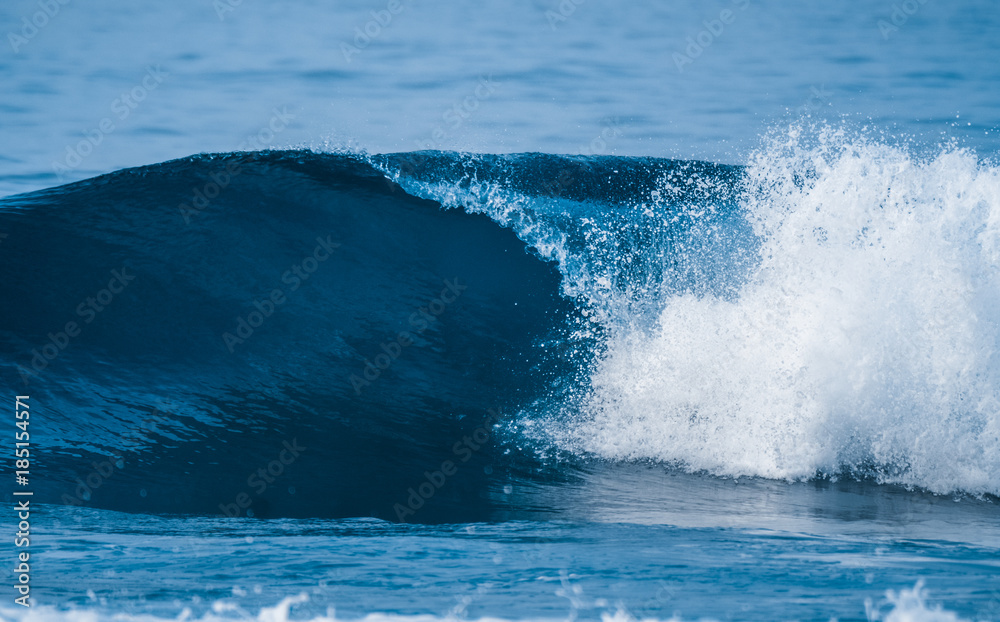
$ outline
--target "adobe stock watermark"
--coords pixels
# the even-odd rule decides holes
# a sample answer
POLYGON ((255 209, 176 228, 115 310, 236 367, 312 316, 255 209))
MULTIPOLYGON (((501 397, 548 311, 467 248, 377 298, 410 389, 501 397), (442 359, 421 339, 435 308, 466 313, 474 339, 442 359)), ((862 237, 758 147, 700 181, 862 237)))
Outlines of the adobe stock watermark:
POLYGON ((579 146, 577 150, 577 155, 590 156, 596 156, 606 154, 612 141, 623 134, 623 126, 619 117, 608 117, 602 120, 602 128, 599 134, 592 139, 589 143, 579 146))
POLYGON ((659 610, 675 601, 679 591, 678 587, 670 584, 662 580, 658 581, 659 586, 654 595, 645 601, 640 607, 642 610, 659 610))
POLYGON ((365 365, 361 375, 353 374, 348 378, 356 394, 360 396, 364 388, 369 386, 400 357, 404 349, 416 343, 414 337, 420 335, 434 324, 450 305, 454 303, 469 286, 460 284, 457 278, 442 281, 445 286, 437 297, 410 315, 408 322, 413 331, 400 331, 394 339, 380 344, 380 353, 374 356, 372 360, 364 359, 365 365))
POLYGON ((273 459, 251 473, 246 480, 246 485, 253 493, 254 497, 246 491, 239 492, 231 503, 220 503, 218 507, 224 515, 233 518, 240 516, 245 510, 245 515, 252 518, 256 515, 250 507, 253 503, 255 498, 265 493, 284 473, 286 468, 295 462, 307 448, 298 444, 297 438, 283 441, 280 449, 273 459))
MULTIPOLYGON (((688 45, 684 49, 683 53, 674 51, 672 58, 678 71, 683 73, 685 66, 691 64, 705 52, 723 33, 726 26, 735 22, 737 14, 732 10, 727 8, 720 11, 718 17, 703 21, 704 29, 693 37, 687 37, 686 41, 688 45)), ((750 0, 732 0, 732 4, 741 11, 745 11, 750 5, 750 0)))
POLYGON ((820 109, 829 102, 830 97, 833 93, 825 90, 825 86, 818 87, 812 86, 810 90, 810 95, 802 106, 793 111, 802 116, 807 116, 820 109))
POLYGON ((111 134, 117 129, 115 119, 123 123, 137 108, 170 74, 157 65, 147 67, 146 74, 139 83, 110 102, 110 109, 114 116, 101 119, 96 127, 84 132, 84 139, 73 145, 67 145, 65 155, 62 160, 52 161, 52 168, 60 181, 64 181, 69 173, 81 165, 85 158, 92 154, 97 147, 111 134))
POLYGON ((991 591, 991 599, 986 612, 991 618, 1000 619, 1000 589, 996 589, 991 591))
POLYGON ((76 306, 75 313, 83 321, 69 320, 57 333, 50 332, 46 343, 30 351, 31 357, 27 367, 18 364, 18 371, 24 385, 40 374, 67 349, 73 340, 81 335, 84 327, 89 324, 121 294, 136 277, 126 263, 122 268, 111 270, 111 277, 106 287, 87 297, 76 306))
MULTIPOLYGON (((606 119, 600 133, 587 144, 579 147, 577 151, 577 155, 590 156, 603 155, 607 152, 612 141, 623 134, 623 127, 618 117, 611 117, 606 119)), ((558 175, 541 184, 541 189, 544 196, 558 197, 576 181, 579 167, 567 167, 561 169, 558 175)))
MULTIPOLYGON (((283 288, 274 288, 267 297, 262 300, 255 299, 252 303, 254 309, 245 316, 238 317, 236 328, 231 332, 225 332, 221 337, 229 353, 235 353, 236 346, 244 343, 289 299, 283 288)), ((312 253, 299 262, 293 265, 281 275, 281 282, 289 286, 288 293, 296 292, 318 269, 320 265, 331 257, 333 251, 342 245, 331 241, 332 234, 325 237, 316 237, 317 244, 312 253)))
POLYGON ((561 0, 557 7, 557 10, 546 10, 544 15, 549 24, 551 30, 556 31, 559 24, 566 22, 575 12, 579 6, 585 2, 585 0, 561 0))
POLYGON ((889 40, 891 34, 898 32, 903 25, 914 15, 918 12, 920 8, 928 2, 928 0, 905 0, 902 2, 893 4, 891 13, 888 20, 884 19, 879 19, 877 23, 878 28, 883 40, 889 40))
POLYGON ((360 54, 390 26, 396 17, 405 10, 406 6, 403 0, 388 0, 384 9, 370 11, 371 19, 361 25, 356 26, 354 30, 354 39, 350 42, 342 41, 340 47, 346 63, 352 62, 353 57, 360 54))
POLYGON ((481 597, 489 593, 496 586, 492 581, 476 585, 475 592, 471 595, 466 595, 459 598, 457 604, 447 611, 443 619, 451 621, 464 620, 468 619, 468 606, 473 603, 476 598, 481 597))
MULTIPOLYGON (((242 166, 238 161, 228 160, 222 170, 211 173, 209 181, 200 186, 192 188, 192 195, 188 201, 178 204, 178 210, 186 225, 190 225, 193 218, 210 206, 212 201, 220 195, 242 172, 242 166)), ((254 145, 259 149, 261 145, 271 142, 276 135, 286 129, 290 120, 295 120, 295 115, 288 112, 286 106, 279 110, 275 107, 269 121, 256 134, 249 137, 237 146, 238 151, 253 150, 247 149, 248 145, 254 145)))
POLYGON ((287 106, 283 106, 280 111, 277 107, 272 109, 272 115, 267 123, 263 125, 257 133, 246 137, 243 141, 236 146, 236 151, 256 151, 266 148, 274 140, 276 136, 287 128, 290 122, 296 118, 295 114, 288 112, 287 106))
POLYGON ((492 97, 496 90, 499 83, 494 80, 492 74, 488 76, 482 76, 471 93, 449 108, 443 111, 441 116, 442 122, 432 130, 428 139, 416 140, 417 150, 427 149, 426 150, 438 149, 450 136, 449 132, 457 131, 480 107, 482 103, 492 97))
POLYGON ((22 16, 20 32, 16 33, 12 31, 8 32, 8 40, 14 53, 18 54, 23 46, 28 43, 40 33, 61 10, 62 7, 69 4, 71 0, 38 0, 37 4, 40 9, 29 16, 22 16))
MULTIPOLYGON (((75 481, 77 485, 73 492, 73 496, 63 493, 60 500, 63 504, 79 506, 90 500, 93 493, 98 489, 117 472, 124 470, 129 454, 137 453, 142 443, 147 440, 151 434, 159 433, 157 425, 161 423, 166 423, 171 420, 161 415, 170 411, 163 407, 170 405, 162 400, 154 409, 153 413, 143 418, 139 425, 127 431, 123 437, 127 441, 122 445, 121 450, 110 455, 109 459, 102 462, 90 462, 91 471, 83 477, 76 476, 75 481)), ((145 497, 145 488, 139 494, 145 497)))
POLYGON ((407 490, 406 504, 396 502, 392 508, 399 522, 406 522, 407 518, 416 514, 438 491, 444 487, 449 479, 458 473, 460 465, 468 462, 476 452, 480 451, 490 439, 492 427, 502 419, 501 413, 493 409, 487 409, 488 416, 472 433, 453 443, 452 448, 453 459, 443 460, 436 471, 425 471, 423 481, 407 490))
POLYGON ((235 11, 238 7, 242 5, 244 0, 213 0, 213 7, 220 21, 225 21, 227 14, 235 11))
POLYGON ((240 163, 230 159, 225 165, 224 169, 210 174, 210 180, 201 186, 193 188, 191 198, 186 202, 178 204, 178 209, 186 225, 190 225, 193 217, 199 214, 211 205, 211 201, 218 197, 224 189, 228 187, 234 178, 242 173, 242 167, 240 163))

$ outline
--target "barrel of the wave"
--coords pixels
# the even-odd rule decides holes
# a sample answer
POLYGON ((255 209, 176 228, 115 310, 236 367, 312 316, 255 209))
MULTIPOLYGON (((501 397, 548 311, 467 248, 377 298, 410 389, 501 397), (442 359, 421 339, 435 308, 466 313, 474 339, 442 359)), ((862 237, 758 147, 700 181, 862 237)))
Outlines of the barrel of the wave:
POLYGON ((48 421, 36 440, 47 475, 36 494, 46 502, 140 512, 175 512, 258 518, 284 516, 374 516, 391 520, 430 522, 485 518, 506 505, 504 489, 532 470, 531 461, 503 440, 507 418, 545 395, 574 365, 544 346, 562 338, 578 312, 559 292, 560 273, 492 219, 410 196, 368 164, 354 157, 285 152, 195 157, 117 173, 42 192, 5 199, 0 207, 4 281, 20 302, 0 309, 0 377, 10 392, 28 386, 48 421))

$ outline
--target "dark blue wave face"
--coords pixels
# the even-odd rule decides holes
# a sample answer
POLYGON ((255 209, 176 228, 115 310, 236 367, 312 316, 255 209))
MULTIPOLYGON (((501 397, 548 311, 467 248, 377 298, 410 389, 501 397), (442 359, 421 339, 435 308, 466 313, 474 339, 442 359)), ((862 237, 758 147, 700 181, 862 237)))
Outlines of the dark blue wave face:
POLYGON ((587 359, 568 347, 567 334, 580 315, 576 303, 560 295, 560 273, 510 232, 487 218, 409 196, 370 165, 350 156, 284 152, 195 157, 121 172, 46 191, 7 198, 0 204, 3 280, 9 301, 0 307, 0 370, 4 395, 30 394, 38 475, 35 492, 38 501, 142 512, 283 516, 365 516, 425 522, 485 519, 507 506, 503 487, 514 478, 571 477, 539 472, 535 459, 496 438, 507 413, 564 390, 587 359))

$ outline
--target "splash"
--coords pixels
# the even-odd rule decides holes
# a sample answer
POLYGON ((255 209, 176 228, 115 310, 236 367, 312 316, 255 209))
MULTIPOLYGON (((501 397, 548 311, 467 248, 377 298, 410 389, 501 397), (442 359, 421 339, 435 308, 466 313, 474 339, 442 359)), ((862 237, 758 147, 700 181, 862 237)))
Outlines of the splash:
POLYGON ((651 329, 622 316, 610 325, 606 354, 591 377, 592 389, 579 413, 551 433, 570 450, 615 460, 653 460, 725 476, 757 476, 793 480, 849 474, 936 491, 1000 494, 1000 172, 967 151, 950 146, 930 157, 916 157, 902 148, 828 128, 810 136, 796 128, 768 142, 748 163, 738 205, 758 242, 757 256, 734 298, 703 290, 664 290, 662 309, 651 329))
MULTIPOLYGON (((331 607, 324 615, 299 617, 291 612, 295 607, 308 602, 308 595, 303 594, 287 597, 272 607, 261 607, 256 615, 226 600, 219 600, 212 604, 211 611, 196 617, 189 608, 184 608, 176 617, 164 618, 152 615, 119 613, 107 616, 94 609, 79 609, 61 610, 48 606, 18 611, 0 608, 0 620, 15 620, 19 622, 94 622, 105 619, 127 622, 220 622, 232 620, 241 620, 261 622, 291 622, 296 619, 311 622, 344 622, 350 618, 338 617, 331 607)), ((962 622, 962 618, 938 605, 931 605, 922 581, 918 581, 913 589, 901 589, 898 594, 892 590, 887 591, 885 601, 876 606, 870 598, 864 602, 867 620, 890 622, 962 622), (882 613, 886 606, 892 607, 889 611, 882 613)), ((448 622, 465 618, 462 611, 454 611, 445 616, 371 613, 361 618, 353 618, 358 622, 448 622)), ((612 610, 606 600, 599 599, 585 605, 593 605, 600 614, 601 622, 640 622, 622 605, 612 610)), ((577 589, 571 599, 573 603, 570 613, 564 620, 571 622, 577 619, 577 610, 583 602, 574 602, 581 598, 577 589)), ((507 622, 505 618, 488 616, 478 618, 476 622, 507 622)), ((683 622, 683 618, 675 614, 665 622, 683 622)), ((662 618, 642 617, 642 622, 655 622, 662 618)), ((550 620, 557 622, 559 617, 550 620)))

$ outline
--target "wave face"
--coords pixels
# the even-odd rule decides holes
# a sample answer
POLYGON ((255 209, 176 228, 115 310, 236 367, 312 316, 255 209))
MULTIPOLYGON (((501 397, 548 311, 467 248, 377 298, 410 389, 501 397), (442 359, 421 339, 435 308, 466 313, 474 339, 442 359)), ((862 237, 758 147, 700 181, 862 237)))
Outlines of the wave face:
POLYGON ((561 340, 577 306, 559 294, 560 276, 553 263, 542 261, 511 233, 484 216, 440 209, 436 203, 408 195, 359 157, 298 152, 200 156, 117 173, 47 191, 7 198, 0 209, 5 286, 18 300, 0 309, 0 346, 6 395, 29 394, 38 411, 32 427, 42 473, 34 493, 39 500, 130 511, 298 516, 365 516, 413 518, 421 521, 481 519, 490 516, 494 480, 518 476, 494 443, 483 442, 506 413, 545 394, 572 369, 566 358, 548 353, 547 345, 561 340), (430 493, 408 502, 411 488, 419 492, 430 476, 430 493), (445 460, 455 464, 445 484, 440 481, 445 460))
POLYGON ((848 476, 947 492, 1000 495, 1000 174, 973 154, 952 147, 928 157, 829 129, 774 137, 743 167, 648 158, 474 155, 432 152, 372 156, 270 152, 201 156, 125 171, 0 202, 4 280, 19 302, 0 308, 0 366, 8 394, 29 393, 42 412, 35 430, 45 476, 39 499, 128 511, 295 516, 365 516, 422 522, 483 520, 515 512, 511 485, 558 486, 587 470, 588 460, 651 461, 694 472, 797 480, 848 476))

